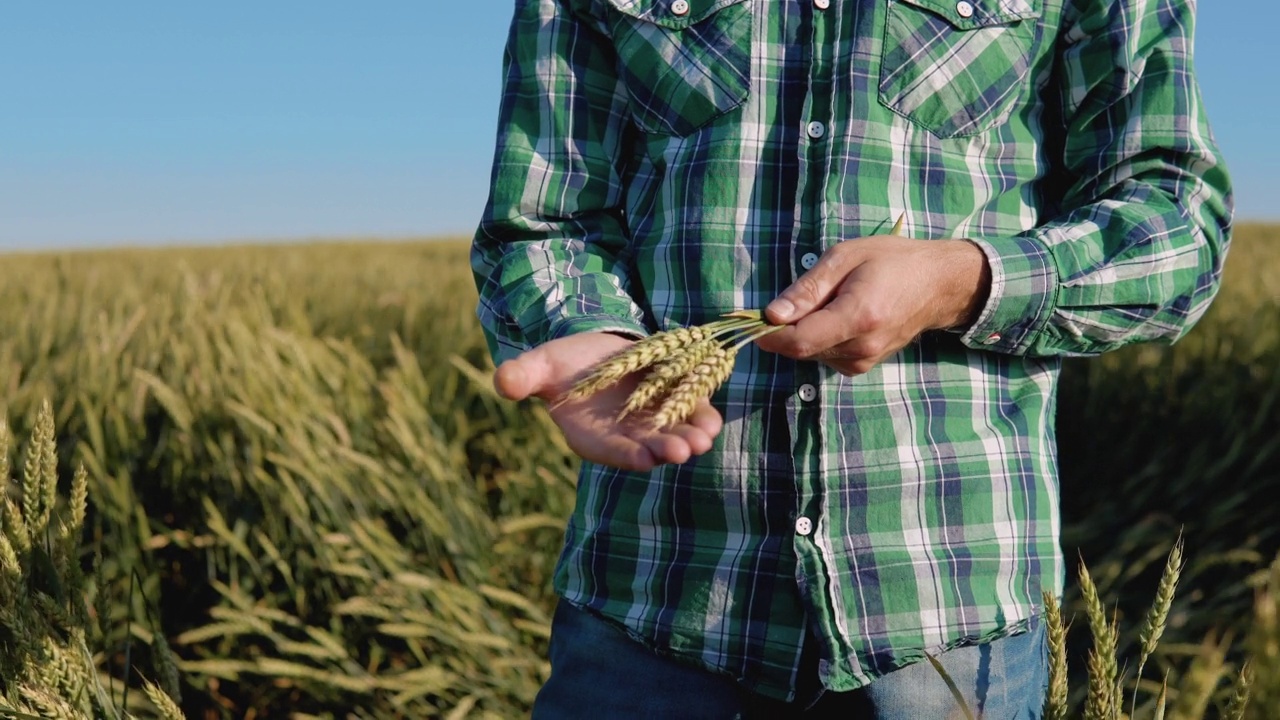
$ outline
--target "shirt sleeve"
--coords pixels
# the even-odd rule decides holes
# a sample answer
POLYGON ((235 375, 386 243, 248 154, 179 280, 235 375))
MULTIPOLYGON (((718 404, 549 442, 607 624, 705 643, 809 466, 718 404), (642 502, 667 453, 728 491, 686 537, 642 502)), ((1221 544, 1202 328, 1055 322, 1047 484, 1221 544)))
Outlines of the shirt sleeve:
POLYGON ((991 292, 979 319, 961 338, 970 347, 1033 356, 1095 355, 1138 341, 1176 342, 1195 325, 1217 293, 1229 243, 1233 204, 1229 175, 1213 138, 1193 70, 1194 0, 1079 0, 1067 13, 1058 41, 1055 96, 1049 98, 1061 108, 1060 196, 1051 220, 1016 237, 973 240, 985 251, 991 268, 991 292))
POLYGON ((628 292, 628 236, 621 220, 624 170, 621 151, 629 127, 626 89, 619 84, 612 47, 592 21, 582 18, 567 6, 571 0, 517 0, 503 62, 504 81, 489 198, 472 243, 471 264, 479 295, 477 312, 494 360, 499 362, 549 340, 585 331, 609 331, 638 336, 647 335, 641 310, 628 292))

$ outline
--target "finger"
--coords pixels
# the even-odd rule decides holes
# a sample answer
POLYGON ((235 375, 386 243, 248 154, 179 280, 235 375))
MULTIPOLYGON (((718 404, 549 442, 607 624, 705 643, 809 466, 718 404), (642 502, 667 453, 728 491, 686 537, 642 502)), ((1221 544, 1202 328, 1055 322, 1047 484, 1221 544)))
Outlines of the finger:
POLYGON ((690 424, 685 423, 671 429, 670 432, 684 440, 690 450, 691 455, 696 456, 704 454, 711 449, 713 442, 712 438, 705 430, 690 424))
POLYGON ((710 401, 704 398, 698 404, 693 414, 686 420, 687 424, 700 430, 711 440, 717 437, 723 428, 723 418, 720 412, 711 405, 710 401))
POLYGON ((529 383, 525 373, 518 359, 512 359, 503 362, 496 370, 493 380, 495 390, 503 397, 509 400, 521 400, 528 396, 526 389, 529 383))
POLYGON ((809 359, 819 357, 836 346, 846 342, 855 336, 859 321, 858 314, 861 302, 851 294, 843 293, 838 295, 825 306, 801 319, 792 326, 756 341, 762 349, 796 359, 809 359))
POLYGON ((640 443, 632 443, 620 448, 615 456, 615 461, 605 463, 630 471, 644 472, 652 469, 661 463, 649 448, 640 443))
POLYGON ((844 357, 838 358, 824 358, 823 362, 840 374, 848 377, 852 377, 864 374, 870 371, 877 363, 872 360, 851 360, 844 357))
POLYGON ((692 455, 692 450, 687 441, 678 435, 671 432, 661 432, 646 436, 643 441, 648 450, 652 453, 657 463, 666 463, 681 464, 688 461, 692 455))
POLYGON ((526 352, 513 359, 505 361, 498 367, 494 377, 494 388, 505 398, 516 401, 532 396, 546 393, 550 384, 550 369, 544 352, 540 346, 526 352))
POLYGON ((644 430, 633 436, 644 444, 654 457, 656 464, 668 463, 681 464, 688 461, 692 456, 702 454, 710 450, 714 440, 723 427, 723 420, 720 414, 710 403, 709 399, 703 398, 699 402, 693 414, 682 423, 672 428, 657 432, 644 430))
POLYGON ((806 272, 766 307, 766 317, 772 324, 785 324, 797 322, 827 303, 835 293, 849 272, 859 264, 859 255, 853 242, 846 242, 828 249, 815 266, 806 272))

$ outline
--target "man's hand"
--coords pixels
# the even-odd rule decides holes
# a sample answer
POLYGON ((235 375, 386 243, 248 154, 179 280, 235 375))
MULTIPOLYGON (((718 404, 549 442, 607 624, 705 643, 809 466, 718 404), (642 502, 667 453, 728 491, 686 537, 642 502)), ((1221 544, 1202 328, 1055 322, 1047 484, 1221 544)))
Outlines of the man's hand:
POLYGON ((971 324, 986 301, 991 277, 984 252, 966 240, 917 240, 894 236, 875 236, 842 242, 828 249, 817 263, 766 308, 766 318, 773 323, 793 326, 756 341, 761 348, 796 359, 819 359, 846 376, 865 373, 928 330, 961 327, 971 324))
MULTIPOLYGON (((639 379, 637 374, 586 399, 553 407, 551 415, 563 433, 571 449, 584 459, 624 469, 644 471, 665 463, 682 463, 709 450, 722 425, 721 415, 705 399, 686 424, 657 432, 647 427, 643 417, 629 416, 620 423, 615 418, 639 379)), ((629 346, 633 341, 607 333, 582 333, 548 342, 498 366, 494 381, 495 387, 502 396, 515 401, 535 396, 554 404, 595 363, 629 346)))

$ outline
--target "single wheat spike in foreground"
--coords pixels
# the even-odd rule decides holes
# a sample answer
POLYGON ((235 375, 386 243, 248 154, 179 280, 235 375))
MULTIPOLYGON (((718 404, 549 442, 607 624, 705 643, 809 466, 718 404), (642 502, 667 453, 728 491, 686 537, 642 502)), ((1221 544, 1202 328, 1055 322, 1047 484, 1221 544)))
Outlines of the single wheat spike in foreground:
POLYGON ((1180 535, 1176 540, 1168 556, 1155 599, 1146 617, 1139 636, 1140 653, 1135 678, 1135 687, 1131 701, 1130 717, 1135 713, 1137 694, 1136 682, 1141 681, 1144 666, 1156 648, 1165 628, 1182 567, 1183 543, 1180 535))
POLYGON ((1094 643, 1088 655, 1088 692, 1085 709, 1085 720, 1112 720, 1118 713, 1120 707, 1116 693, 1118 671, 1116 664, 1117 627, 1107 620, 1105 610, 1087 567, 1082 560, 1079 567, 1078 583, 1084 600, 1094 643))
POLYGON ((1056 598, 1050 591, 1042 592, 1045 607, 1044 620, 1046 627, 1049 661, 1049 683, 1043 714, 1045 720, 1066 720, 1068 707, 1068 686, 1065 638, 1066 632, 1060 608, 1056 598))

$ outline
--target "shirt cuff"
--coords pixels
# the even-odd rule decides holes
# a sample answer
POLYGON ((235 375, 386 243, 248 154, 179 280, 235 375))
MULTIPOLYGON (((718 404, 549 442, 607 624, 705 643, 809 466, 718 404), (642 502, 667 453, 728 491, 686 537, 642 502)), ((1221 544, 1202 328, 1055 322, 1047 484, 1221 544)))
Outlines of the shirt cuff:
POLYGON ((650 333, 643 325, 631 317, 610 315, 581 315, 554 321, 549 329, 548 340, 556 339, 586 332, 613 332, 637 339, 647 337, 650 333))
POLYGON ((1027 234, 1001 239, 972 239, 985 253, 990 268, 991 282, 988 299, 978 318, 967 332, 960 339, 967 347, 1010 354, 1025 354, 1049 321, 1055 306, 1059 281, 1057 269, 1049 248, 1035 235, 1027 234))

